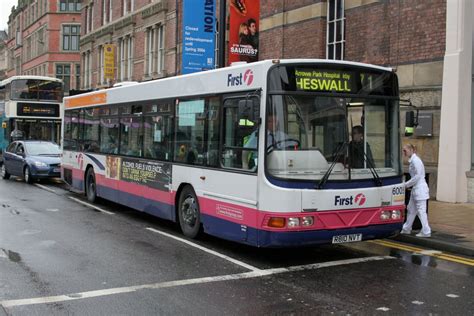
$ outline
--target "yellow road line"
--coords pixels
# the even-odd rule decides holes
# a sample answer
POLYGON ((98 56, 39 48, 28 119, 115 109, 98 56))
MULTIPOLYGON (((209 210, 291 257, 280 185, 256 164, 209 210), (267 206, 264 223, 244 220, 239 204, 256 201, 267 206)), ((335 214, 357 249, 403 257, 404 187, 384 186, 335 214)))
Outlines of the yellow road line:
POLYGON ((457 256, 443 253, 441 251, 439 252, 430 253, 425 249, 410 246, 385 240, 373 240, 367 242, 377 244, 379 245, 407 251, 417 253, 434 257, 445 260, 463 264, 471 266, 474 266, 474 260, 472 259, 457 256))

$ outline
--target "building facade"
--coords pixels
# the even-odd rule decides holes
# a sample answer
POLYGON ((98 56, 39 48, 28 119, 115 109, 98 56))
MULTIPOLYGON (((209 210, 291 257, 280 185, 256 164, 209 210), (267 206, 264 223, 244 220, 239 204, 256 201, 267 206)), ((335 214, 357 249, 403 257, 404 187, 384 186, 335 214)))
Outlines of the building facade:
POLYGON ((64 80, 66 93, 71 89, 78 89, 80 85, 80 63, 79 44, 81 28, 81 0, 19 0, 17 6, 13 7, 8 22, 8 34, 7 47, 8 51, 7 64, 7 77, 18 75, 40 75, 60 78, 64 80))
POLYGON ((0 31, 0 80, 2 80, 5 78, 7 66, 7 48, 6 41, 8 37, 7 33, 4 31, 0 31))
POLYGON ((165 0, 122 0, 118 1, 106 0, 87 0, 83 2, 82 15, 81 62, 83 69, 82 75, 83 79, 82 89, 93 89, 110 86, 118 82, 131 81, 144 81, 161 78, 178 74, 177 55, 177 1, 165 0), (110 55, 113 61, 111 66, 106 59, 106 49, 110 51, 110 55))

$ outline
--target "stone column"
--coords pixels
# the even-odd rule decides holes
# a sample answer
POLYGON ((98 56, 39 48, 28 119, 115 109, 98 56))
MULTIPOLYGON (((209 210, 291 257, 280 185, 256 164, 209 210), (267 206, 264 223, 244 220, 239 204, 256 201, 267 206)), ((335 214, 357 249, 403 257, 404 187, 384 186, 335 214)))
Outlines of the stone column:
POLYGON ((471 162, 471 87, 472 45, 472 0, 447 0, 446 35, 446 53, 444 59, 444 66, 442 96, 438 173, 437 200, 451 202, 467 202, 467 181, 466 172, 470 170, 471 162))

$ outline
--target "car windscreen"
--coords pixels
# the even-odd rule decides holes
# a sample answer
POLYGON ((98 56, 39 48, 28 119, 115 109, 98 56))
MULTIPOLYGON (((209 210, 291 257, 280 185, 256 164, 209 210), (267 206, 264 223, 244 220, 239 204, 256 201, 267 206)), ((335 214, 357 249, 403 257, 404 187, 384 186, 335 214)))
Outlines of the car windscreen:
POLYGON ((26 145, 25 143, 26 150, 28 154, 33 156, 50 155, 60 155, 61 153, 59 146, 55 144, 51 143, 27 143, 26 145))

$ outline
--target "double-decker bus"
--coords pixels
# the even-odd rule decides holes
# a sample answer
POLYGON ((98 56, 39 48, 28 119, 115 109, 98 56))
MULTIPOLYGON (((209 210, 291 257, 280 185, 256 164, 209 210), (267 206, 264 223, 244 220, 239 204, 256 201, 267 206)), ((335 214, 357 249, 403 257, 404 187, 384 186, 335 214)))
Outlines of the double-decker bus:
POLYGON ((398 77, 391 69, 359 63, 310 59, 292 60, 269 60, 98 91, 65 98, 65 105, 62 178, 74 188, 84 192, 91 202, 100 197, 179 223, 184 235, 194 239, 201 231, 225 239, 260 247, 277 247, 340 243, 387 237, 399 233, 403 222, 404 196, 400 152, 398 77), (354 129, 362 133, 357 144, 351 139, 354 129), (355 165, 354 159, 363 159, 355 165))
POLYGON ((14 76, 0 82, 0 109, 2 129, 0 133, 0 149, 4 150, 11 140, 25 139, 44 140, 53 141, 59 144, 61 137, 61 125, 63 109, 62 105, 63 91, 63 85, 61 79, 39 76, 14 76))

